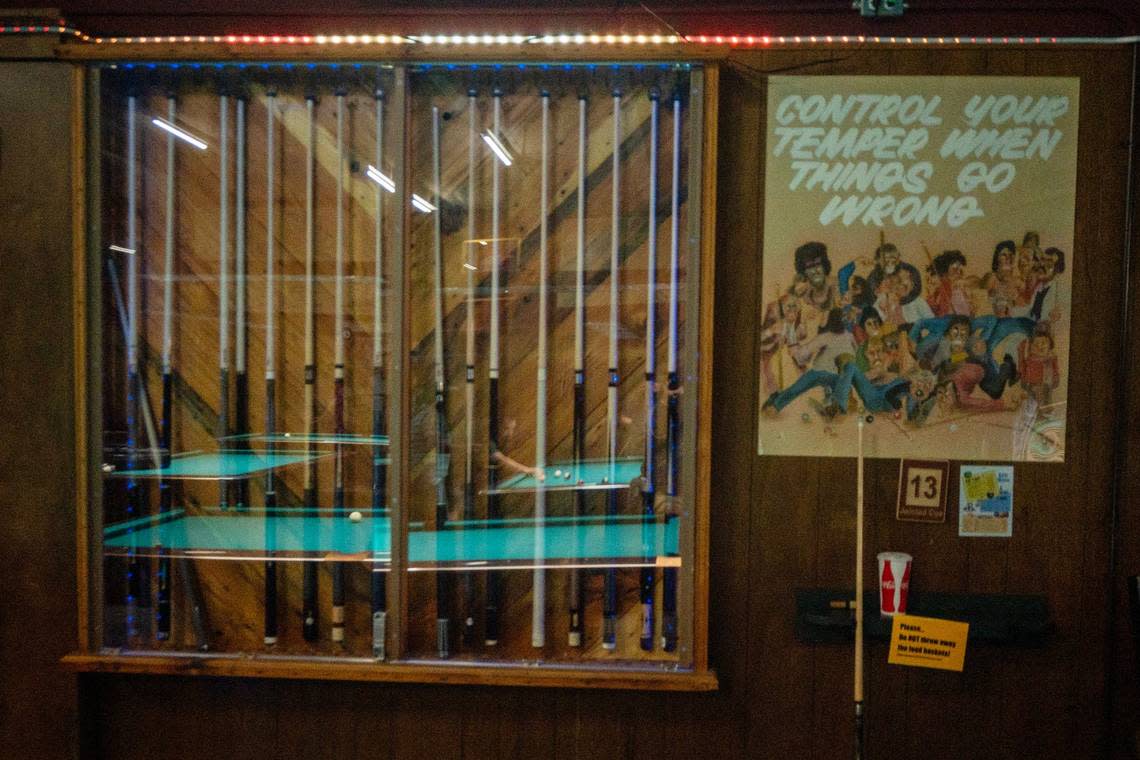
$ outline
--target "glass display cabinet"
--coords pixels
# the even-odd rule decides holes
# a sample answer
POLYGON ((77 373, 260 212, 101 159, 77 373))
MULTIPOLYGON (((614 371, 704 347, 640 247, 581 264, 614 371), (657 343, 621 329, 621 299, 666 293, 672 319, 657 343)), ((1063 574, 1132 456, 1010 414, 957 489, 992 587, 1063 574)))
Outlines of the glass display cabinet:
POLYGON ((697 689, 716 687, 706 656, 709 368, 711 343, 711 226, 715 69, 690 62, 255 62, 114 60, 85 66, 86 228, 78 300, 85 304, 86 478, 80 500, 84 650, 67 659, 77 669, 332 678, 697 689))

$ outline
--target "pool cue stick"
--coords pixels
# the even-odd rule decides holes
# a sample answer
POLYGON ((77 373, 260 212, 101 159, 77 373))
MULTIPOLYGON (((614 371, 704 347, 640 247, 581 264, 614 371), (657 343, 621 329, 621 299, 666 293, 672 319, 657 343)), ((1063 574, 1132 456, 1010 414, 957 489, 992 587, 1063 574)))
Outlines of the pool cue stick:
MULTIPOLYGON (((334 292, 334 430, 337 441, 334 445, 334 467, 333 520, 338 521, 345 517, 344 452, 340 438, 345 432, 344 408, 345 376, 344 311, 344 267, 345 245, 344 212, 344 121, 345 91, 341 89, 336 91, 337 132, 335 269, 334 292)), ((345 634, 345 565, 341 562, 334 562, 332 568, 332 619, 331 639, 334 643, 343 644, 345 634)))
MULTIPOLYGON (((223 93, 219 98, 219 290, 218 298, 219 318, 219 397, 217 426, 218 448, 223 449, 228 435, 230 395, 229 360, 230 349, 229 342, 229 225, 228 110, 229 97, 223 93)), ((224 510, 229 508, 230 482, 223 478, 219 483, 219 507, 224 510)))
MULTIPOLYGON (((376 213, 375 218, 375 243, 373 289, 373 405, 372 436, 377 440, 386 432, 386 398, 382 339, 383 317, 383 188, 377 183, 375 190, 376 213)), ((386 577, 374 564, 370 580, 370 596, 372 620, 372 650, 374 659, 386 659, 386 577)), ((381 516, 387 501, 386 481, 387 466, 383 460, 383 448, 375 441, 372 448, 372 504, 373 550, 377 550, 381 542, 381 516)), ((378 170, 382 165, 383 141, 384 93, 379 88, 375 93, 376 129, 375 161, 378 170)))
MULTIPOLYGON (((477 265, 475 261, 466 261, 466 338, 465 355, 466 365, 465 388, 465 480, 463 518, 466 526, 475 519, 474 445, 475 367, 475 273, 477 265)), ((478 129, 477 100, 477 91, 471 88, 468 92, 468 168, 467 201, 468 208, 467 251, 474 259, 476 228, 476 145, 478 129)), ((461 640, 465 647, 473 646, 475 638, 475 619, 476 593, 474 573, 468 571, 463 576, 464 619, 461 640)))
MULTIPOLYGON (((314 438, 316 434, 315 384, 316 376, 314 321, 314 262, 315 250, 314 227, 314 154, 316 131, 314 107, 316 97, 310 94, 306 99, 307 122, 306 159, 306 205, 305 209, 306 227, 305 319, 304 328, 304 426, 307 437, 306 446, 307 461, 305 465, 303 488, 303 502, 307 518, 306 527, 317 518, 317 468, 314 453, 314 438)), ((316 561, 304 561, 303 565, 302 590, 302 633, 305 641, 314 642, 318 637, 318 570, 316 561)))
POLYGON ((864 747, 864 634, 863 609, 864 499, 864 455, 863 451, 864 413, 861 408, 857 424, 858 443, 857 448, 856 538, 854 613, 855 619, 854 688, 855 740, 854 760, 862 760, 864 747))
MULTIPOLYGON (((502 517, 498 494, 494 492, 498 484, 498 427, 500 323, 499 304, 500 262, 500 183, 501 163, 497 157, 492 161, 492 244, 489 353, 488 362, 488 479, 487 520, 497 520, 502 517)), ((501 578, 497 571, 488 571, 486 582, 485 629, 485 646, 497 646, 500 633, 500 610, 501 578)), ((496 137, 500 134, 502 90, 497 87, 493 92, 493 130, 496 137)))
MULTIPOLYGON (((243 95, 235 98, 236 123, 235 128, 235 207, 234 252, 235 265, 234 288, 235 335, 234 340, 235 403, 234 416, 234 433, 242 437, 249 433, 249 398, 247 364, 247 329, 246 296, 247 276, 245 211, 246 115, 247 98, 243 95)), ((244 477, 237 480, 234 491, 236 510, 245 511, 249 509, 249 479, 244 477)), ((248 442, 242 439, 239 448, 248 449, 248 442)))
MULTIPOLYGON (((186 598, 190 607, 192 625, 195 635, 196 644, 199 651, 208 651, 209 646, 206 634, 205 608, 192 561, 182 557, 179 561, 180 573, 186 598)), ((152 464, 157 469, 163 466, 158 435, 150 409, 150 403, 146 387, 141 385, 140 406, 151 453, 152 464)), ((120 328, 125 340, 128 333, 127 310, 115 264, 112 259, 107 259, 109 282, 119 318, 120 328)))
MULTIPOLYGON (((585 376, 585 322, 584 289, 585 256, 586 160, 587 134, 586 129, 587 99, 584 93, 579 96, 578 141, 578 180, 577 196, 574 348, 573 424, 572 443, 573 467, 579 467, 584 455, 586 419, 585 376)), ((584 586, 581 569, 572 569, 570 575, 569 592, 569 623, 568 644, 572 647, 582 647, 583 629, 584 586)), ((573 495, 573 509, 575 518, 580 518, 586 514, 586 492, 577 489, 573 495)))
MULTIPOLYGON (((620 110, 621 92, 617 88, 613 92, 613 138, 611 224, 611 252, 609 334, 609 377, 607 395, 607 454, 610 472, 610 487, 606 496, 606 515, 609 520, 618 515, 618 495, 613 486, 617 448, 619 373, 618 321, 620 234, 620 159, 621 129, 620 110)), ((612 567, 605 570, 603 597, 603 647, 608 650, 616 649, 617 605, 617 581, 616 572, 612 567)))
MULTIPOLYGON (((672 162, 670 262, 667 376, 666 475, 666 492, 669 517, 675 517, 679 480, 680 410, 679 405, 680 380, 678 372, 678 287, 680 230, 679 225, 681 121, 681 97, 675 92, 673 100, 673 147, 672 162)), ((676 650, 678 632, 677 609, 677 593, 678 571, 673 566, 663 569, 662 626, 662 649, 668 653, 676 650)))
MULTIPOLYGON (((275 388, 275 318, 274 260, 275 255, 274 234, 274 113, 276 93, 271 89, 267 94, 267 133, 266 137, 267 175, 266 241, 267 245, 266 268, 266 325, 265 356, 266 402, 265 433, 267 438, 266 451, 269 458, 273 458, 274 448, 273 436, 276 428, 275 388)), ((276 516, 277 499, 273 469, 269 468, 266 473, 264 500, 266 536, 264 641, 266 645, 274 645, 277 641, 277 577, 275 563, 270 559, 274 536, 274 520, 276 516)))
MULTIPOLYGON (((657 182, 659 95, 655 90, 650 92, 651 108, 650 126, 649 213, 647 249, 646 326, 645 370, 646 374, 646 404, 645 477, 642 491, 643 505, 643 545, 648 548, 648 537, 652 531, 655 512, 656 484, 655 456, 656 452, 656 408, 657 398, 656 375, 656 303, 655 295, 657 259, 657 182)), ((656 573, 653 566, 642 567, 640 581, 640 597, 642 607, 641 650, 652 651, 655 646, 655 598, 656 573)))
POLYGON ((535 466, 538 473, 535 495, 535 568, 533 572, 531 644, 536 648, 545 647, 545 533, 546 497, 544 480, 546 463, 547 425, 547 378, 548 260, 548 225, 547 218, 549 169, 550 93, 544 90, 541 94, 542 111, 541 138, 539 275, 539 301, 536 389, 535 466))
MULTIPOLYGON (((436 455, 436 533, 445 529, 448 517, 448 437, 446 405, 446 370, 444 364, 443 325, 443 286, 440 130, 440 113, 438 107, 432 106, 432 119, 433 221, 434 296, 433 300, 434 314, 433 344, 435 369, 436 455)), ((442 659, 450 657, 451 577, 449 572, 436 570, 437 610, 436 623, 438 656, 442 659)))
MULTIPOLYGON (((161 468, 169 467, 172 438, 172 403, 173 399, 172 344, 174 241, 174 206, 175 138, 173 134, 167 134, 164 240, 162 366, 161 432, 159 441, 161 468)), ((156 638, 160 641, 169 640, 171 630, 170 561, 168 549, 162 548, 158 559, 156 614, 156 638)), ((158 486, 160 516, 169 513, 173 503, 172 483, 160 475, 158 486)), ((167 99, 168 121, 174 125, 176 118, 176 101, 171 93, 167 99)))
MULTIPOLYGON (((138 282, 139 278, 137 222, 137 96, 133 94, 128 97, 127 154, 127 192, 128 198, 127 243, 128 253, 127 290, 127 386, 126 403, 127 429, 127 470, 137 469, 138 421, 140 410, 139 395, 142 385, 139 375, 138 345, 139 307, 138 282)), ((138 636, 138 608, 147 587, 143 582, 143 569, 136 552, 131 551, 128 559, 126 609, 126 631, 129 640, 138 636)), ((143 509, 143 494, 141 484, 133 477, 127 480, 127 519, 132 520, 140 516, 143 509)))

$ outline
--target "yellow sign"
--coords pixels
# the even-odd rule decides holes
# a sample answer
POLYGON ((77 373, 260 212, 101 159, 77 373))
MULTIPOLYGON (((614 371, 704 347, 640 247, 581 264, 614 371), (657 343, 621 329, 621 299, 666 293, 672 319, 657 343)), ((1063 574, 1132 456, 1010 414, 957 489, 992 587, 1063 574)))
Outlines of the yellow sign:
POLYGON ((894 618, 888 661, 891 664, 951 670, 961 672, 963 668, 969 624, 953 621, 897 614, 894 618))

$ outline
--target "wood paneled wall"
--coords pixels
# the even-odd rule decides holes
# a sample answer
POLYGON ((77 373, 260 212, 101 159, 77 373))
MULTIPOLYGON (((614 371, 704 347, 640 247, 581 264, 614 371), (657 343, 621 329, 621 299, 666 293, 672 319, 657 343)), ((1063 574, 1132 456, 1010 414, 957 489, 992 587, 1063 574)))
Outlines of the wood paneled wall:
MULTIPOLYGON (((1008 540, 958 540, 953 522, 934 526, 896 523, 893 516, 898 460, 872 461, 868 469, 868 558, 881 547, 909 551, 917 557, 916 590, 1046 594, 1058 631, 1040 650, 972 646, 964 674, 888 668, 883 645, 870 646, 868 681, 869 758, 1060 758, 1105 756, 1134 731, 1134 672, 1117 669, 1134 654, 1121 622, 1112 631, 1107 601, 1121 587, 1111 563, 1116 425, 1138 400, 1118 393, 1117 380, 1137 377, 1140 365, 1121 366, 1124 299, 1132 50, 1124 47, 849 49, 774 51, 734 56, 721 74, 713 425, 710 660, 721 676, 720 692, 703 695, 244 681, 200 678, 81 676, 82 753, 91 757, 569 758, 837 758, 851 755, 851 653, 849 647, 805 646, 793 640, 794 588, 851 583, 854 462, 840 459, 758 458, 754 450, 759 356, 757 314, 762 286, 764 76, 768 73, 1080 76, 1081 80, 1071 386, 1066 464, 1018 464, 1014 536, 1008 540)), ((1137 572, 1140 521, 1130 515, 1136 498, 1127 477, 1120 480, 1120 573, 1137 572)), ((57 689, 30 689, 6 652, 2 699, 23 699, 43 711, 65 700, 57 689)), ((56 651, 71 645, 73 635, 61 610, 39 627, 4 628, 56 651)), ((58 558, 16 551, 6 542, 2 553, 15 578, 33 577, 58 558)), ((67 756, 67 747, 21 731, 23 756, 67 756)), ((36 524, 57 545, 71 541, 65 520, 36 524)), ((5 276, 3 291, 27 324, 31 308, 5 276)), ((24 591, 18 609, 43 611, 44 596, 24 591)), ((53 477, 30 471, 20 481, 23 495, 53 477)), ((45 663, 37 681, 68 682, 45 663)), ((66 292, 64 266, 52 276, 52 291, 66 292)), ((65 382, 51 397, 66 408, 71 386, 65 382)), ((1129 457, 1124 474, 1135 475, 1137 457, 1129 457)), ((53 371, 70 371, 65 355, 53 371)), ((70 442, 66 425, 55 433, 70 442)))

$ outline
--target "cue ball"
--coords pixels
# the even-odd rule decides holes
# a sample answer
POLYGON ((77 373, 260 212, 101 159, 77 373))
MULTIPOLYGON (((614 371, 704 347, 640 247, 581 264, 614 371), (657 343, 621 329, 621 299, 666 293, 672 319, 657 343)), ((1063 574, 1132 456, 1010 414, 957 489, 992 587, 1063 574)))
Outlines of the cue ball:
POLYGON ((562 471, 558 469, 557 468, 554 472, 554 477, 561 477, 562 475, 562 471))
POLYGON ((362 520, 362 513, 359 511, 352 511, 349 516, 350 521, 357 523, 362 520))

